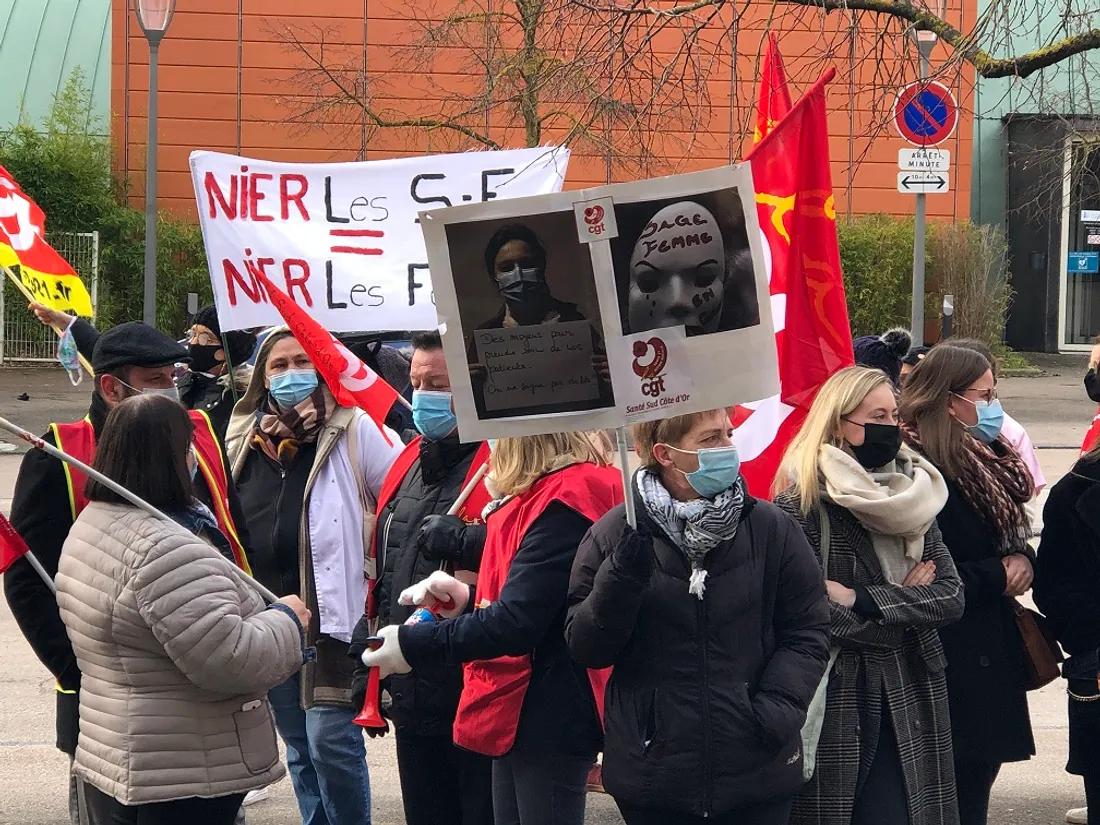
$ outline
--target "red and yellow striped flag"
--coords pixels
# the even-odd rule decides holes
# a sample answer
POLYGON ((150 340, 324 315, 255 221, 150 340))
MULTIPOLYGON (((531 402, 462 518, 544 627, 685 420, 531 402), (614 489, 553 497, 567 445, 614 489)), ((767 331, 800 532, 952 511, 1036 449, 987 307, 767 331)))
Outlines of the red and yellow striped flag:
POLYGON ((53 309, 91 317, 93 310, 89 293, 72 267, 44 239, 45 216, 42 210, 22 189, 6 170, 0 165, 0 263, 22 285, 29 297, 53 309))

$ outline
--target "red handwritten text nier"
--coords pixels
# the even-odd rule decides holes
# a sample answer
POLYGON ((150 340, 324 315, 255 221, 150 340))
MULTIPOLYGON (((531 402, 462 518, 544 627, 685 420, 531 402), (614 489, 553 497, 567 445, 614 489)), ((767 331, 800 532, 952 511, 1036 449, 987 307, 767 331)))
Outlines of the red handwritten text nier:
POLYGON ((212 219, 218 217, 219 208, 223 217, 232 220, 249 220, 259 222, 275 221, 274 202, 278 203, 278 217, 282 220, 288 220, 293 206, 303 220, 311 220, 304 200, 309 188, 309 181, 305 175, 297 173, 281 173, 277 175, 266 173, 250 172, 247 166, 241 165, 239 174, 231 174, 227 187, 223 189, 213 172, 206 172, 204 178, 208 215, 212 219))
MULTIPOLYGON (((314 307, 315 299, 308 282, 314 273, 308 260, 297 258, 277 259, 273 257, 254 256, 252 248, 245 248, 243 260, 222 259, 222 268, 230 305, 235 307, 244 298, 254 303, 270 303, 258 274, 275 281, 281 273, 285 286, 285 293, 299 305, 309 308, 314 307)), ((346 277, 339 280, 344 289, 338 291, 334 286, 334 263, 330 260, 325 262, 325 301, 328 309, 346 309, 350 304, 359 307, 377 307, 385 302, 381 286, 375 284, 353 283, 348 287, 346 277)))

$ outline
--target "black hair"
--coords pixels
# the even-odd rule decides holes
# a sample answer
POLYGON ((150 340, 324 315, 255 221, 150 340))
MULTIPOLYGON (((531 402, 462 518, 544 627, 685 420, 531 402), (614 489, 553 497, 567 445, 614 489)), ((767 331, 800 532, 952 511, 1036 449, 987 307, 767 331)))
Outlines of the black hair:
MULTIPOLYGON (((190 507, 193 495, 187 457, 192 441, 194 426, 187 412, 179 402, 161 395, 143 394, 123 400, 110 411, 98 440, 93 468, 162 511, 190 507)), ((100 482, 89 478, 85 488, 87 500, 128 505, 127 500, 100 482)))
POLYGON ((429 330, 417 334, 412 338, 411 343, 414 350, 419 350, 427 352, 442 350, 442 342, 440 333, 436 330, 429 330))
POLYGON ((489 276, 495 280, 495 259, 502 247, 510 241, 517 240, 521 241, 528 245, 538 262, 540 269, 545 272, 547 253, 540 240, 533 230, 522 224, 509 224, 499 228, 490 238, 485 249, 484 260, 489 276))

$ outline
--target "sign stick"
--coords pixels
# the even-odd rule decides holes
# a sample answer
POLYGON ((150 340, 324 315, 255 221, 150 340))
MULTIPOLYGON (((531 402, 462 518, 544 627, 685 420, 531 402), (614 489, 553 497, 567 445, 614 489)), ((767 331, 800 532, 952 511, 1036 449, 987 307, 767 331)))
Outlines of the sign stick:
MULTIPOLYGON (((16 436, 42 451, 76 468, 89 477, 94 479, 140 508, 157 518, 176 525, 174 520, 138 496, 79 460, 52 445, 35 435, 0 416, 0 428, 16 436)), ((256 580, 234 566, 232 567, 242 581, 257 592, 269 603, 277 602, 277 597, 256 580)))
POLYGON ((636 528, 636 520, 635 505, 631 483, 631 473, 629 468, 626 432, 624 427, 618 427, 616 431, 617 441, 623 479, 625 512, 627 521, 631 528, 636 528))
MULTIPOLYGON (((30 302, 38 302, 35 297, 24 285, 11 269, 6 266, 2 266, 4 273, 26 299, 30 302)), ((81 364, 93 379, 95 376, 94 371, 88 361, 83 355, 78 355, 81 364)), ((64 334, 65 330, 51 324, 50 326, 60 339, 64 334)))

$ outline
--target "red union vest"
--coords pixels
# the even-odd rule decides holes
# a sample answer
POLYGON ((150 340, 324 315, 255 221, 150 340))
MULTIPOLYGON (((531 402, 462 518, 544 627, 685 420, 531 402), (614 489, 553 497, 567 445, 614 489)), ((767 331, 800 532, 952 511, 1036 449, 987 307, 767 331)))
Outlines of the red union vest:
MULTIPOLYGON (((381 515, 397 493, 407 474, 418 459, 422 436, 417 436, 408 444, 390 467, 379 493, 375 512, 381 515)), ((375 602, 373 588, 380 574, 375 568, 380 549, 378 545, 382 538, 379 528, 381 519, 377 519, 368 551, 368 572, 369 586, 366 613, 369 618, 377 618, 377 606, 375 602)), ((481 513, 491 499, 482 479, 456 514, 468 523, 480 523, 481 513)), ((474 455, 460 490, 466 487, 478 471, 489 459, 490 451, 487 443, 483 442, 474 455)))
MULTIPOLYGON (((556 500, 595 522, 624 499, 621 472, 613 467, 600 468, 592 464, 578 464, 544 477, 528 491, 503 505, 489 520, 483 558, 476 589, 475 605, 484 606, 497 600, 523 537, 533 522, 556 500)), ((532 665, 531 654, 470 662, 464 665, 463 688, 453 729, 453 743, 469 750, 495 758, 507 754, 514 742, 521 709, 531 677, 532 665)), ((599 717, 602 723, 605 690, 611 669, 588 670, 599 717)))
POLYGON ((1091 449, 1100 439, 1100 407, 1097 412, 1084 438, 1081 448, 1080 454, 1083 455, 1091 449))
MULTIPOLYGON (((199 469, 211 493, 212 506, 219 528, 229 541, 237 566, 251 575, 251 570, 228 507, 228 474, 223 461, 221 448, 208 416, 203 411, 191 410, 189 415, 194 425, 193 442, 199 469)), ((77 422, 51 425, 57 447, 85 464, 91 465, 94 459, 96 442, 94 430, 89 418, 77 422)), ((88 504, 84 493, 86 479, 85 474, 63 461, 73 521, 88 504)))

